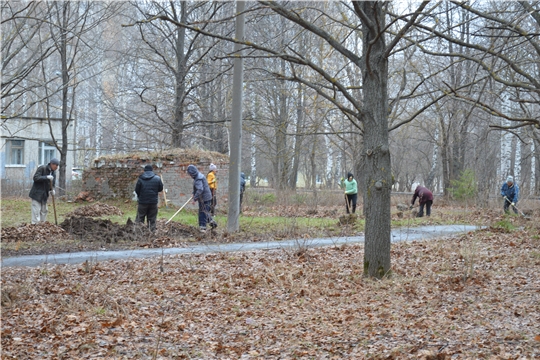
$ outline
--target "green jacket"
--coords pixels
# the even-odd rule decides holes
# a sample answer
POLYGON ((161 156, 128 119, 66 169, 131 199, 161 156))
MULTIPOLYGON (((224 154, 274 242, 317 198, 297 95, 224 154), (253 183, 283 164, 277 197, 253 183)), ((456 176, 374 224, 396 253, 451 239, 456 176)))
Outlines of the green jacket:
POLYGON ((347 179, 344 180, 345 188, 345 194, 351 195, 356 194, 358 193, 357 184, 356 180, 353 177, 352 181, 350 181, 347 179))

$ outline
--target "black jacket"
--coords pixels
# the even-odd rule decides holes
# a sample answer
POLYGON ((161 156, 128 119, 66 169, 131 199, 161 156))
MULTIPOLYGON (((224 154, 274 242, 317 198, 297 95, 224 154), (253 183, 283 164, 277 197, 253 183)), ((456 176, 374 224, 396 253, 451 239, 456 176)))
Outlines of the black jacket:
POLYGON ((163 184, 160 177, 156 175, 153 171, 146 171, 141 175, 139 177, 135 189, 135 191, 138 197, 138 202, 141 204, 158 204, 158 193, 163 190, 163 184))
POLYGON ((48 199, 49 193, 51 189, 50 181, 47 177, 47 175, 53 175, 53 183, 52 185, 54 190, 56 178, 55 172, 51 168, 49 164, 45 165, 42 165, 38 167, 33 177, 33 184, 29 194, 29 197, 37 201, 42 203, 46 203, 48 199))

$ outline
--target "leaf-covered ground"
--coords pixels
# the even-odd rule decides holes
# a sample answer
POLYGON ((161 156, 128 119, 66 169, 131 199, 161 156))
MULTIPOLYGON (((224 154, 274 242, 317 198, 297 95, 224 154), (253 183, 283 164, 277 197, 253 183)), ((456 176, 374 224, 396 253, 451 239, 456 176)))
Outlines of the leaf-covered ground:
POLYGON ((532 359, 540 357, 540 224, 538 218, 525 222, 504 218, 489 228, 457 237, 421 242, 392 244, 393 275, 381 281, 367 279, 362 276, 363 249, 361 245, 259 252, 178 256, 140 260, 50 266, 38 268, 2 268, 2 359, 315 359, 532 359))

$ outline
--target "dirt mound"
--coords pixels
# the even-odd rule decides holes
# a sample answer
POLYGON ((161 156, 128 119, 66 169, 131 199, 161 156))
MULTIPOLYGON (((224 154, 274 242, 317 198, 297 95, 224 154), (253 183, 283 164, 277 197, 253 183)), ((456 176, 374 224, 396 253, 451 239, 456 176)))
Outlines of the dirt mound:
POLYGON ((65 219, 61 225, 64 230, 73 235, 78 239, 88 241, 100 241, 108 243, 117 242, 121 240, 128 241, 139 241, 148 239, 152 234, 148 229, 140 224, 134 224, 129 218, 127 224, 123 225, 114 223, 107 219, 96 219, 89 217, 80 217, 72 216, 65 219))
POLYGON ((69 239, 69 234, 61 227, 47 222, 36 224, 26 224, 16 227, 1 228, 1 242, 15 242, 19 241, 23 242, 27 242, 31 241, 36 242, 45 242, 53 240, 69 239))
POLYGON ((156 232, 152 233, 145 224, 139 224, 135 223, 129 219, 125 225, 114 223, 107 219, 95 219, 91 217, 70 216, 60 226, 68 233, 73 235, 78 239, 91 242, 96 241, 109 243, 121 241, 138 241, 155 243, 155 239, 161 239, 156 243, 169 243, 173 242, 172 238, 176 238, 189 237, 198 235, 197 229, 193 227, 173 222, 165 224, 166 220, 158 220, 156 226, 156 232))
POLYGON ((66 216, 79 217, 98 217, 107 215, 123 215, 122 211, 118 208, 114 206, 98 202, 93 204, 80 207, 71 212, 66 216))

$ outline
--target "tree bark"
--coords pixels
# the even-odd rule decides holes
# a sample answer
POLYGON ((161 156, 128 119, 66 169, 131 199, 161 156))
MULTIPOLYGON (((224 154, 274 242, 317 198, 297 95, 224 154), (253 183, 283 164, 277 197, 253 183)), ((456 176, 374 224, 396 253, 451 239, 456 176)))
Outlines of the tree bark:
POLYGON ((391 235, 390 193, 391 189, 391 162, 389 149, 388 128, 388 96, 387 92, 388 70, 388 60, 385 54, 386 48, 384 32, 385 24, 384 2, 359 2, 359 6, 371 21, 368 27, 363 20, 363 56, 361 66, 363 73, 363 85, 364 105, 363 110, 364 132, 363 163, 364 189, 365 237, 364 268, 364 275, 380 278, 386 275, 391 269, 390 253, 391 235))
MULTIPOLYGON (((175 94, 174 117, 174 121, 172 137, 172 147, 182 147, 183 143, 184 121, 184 99, 186 88, 185 82, 186 74, 186 57, 184 52, 186 29, 182 27, 178 27, 176 31, 176 58, 177 66, 175 74, 175 94)), ((181 9, 181 22, 186 22, 187 18, 186 13, 186 9, 187 3, 181 1, 180 5, 181 9)))

